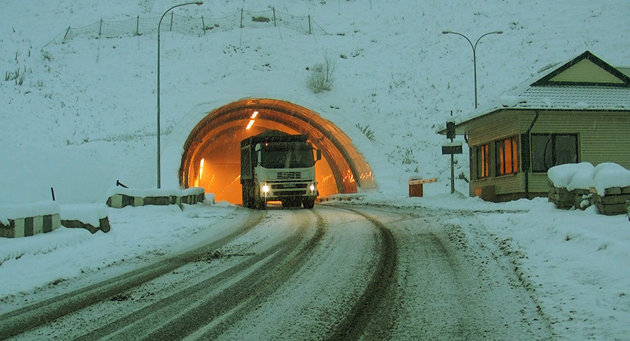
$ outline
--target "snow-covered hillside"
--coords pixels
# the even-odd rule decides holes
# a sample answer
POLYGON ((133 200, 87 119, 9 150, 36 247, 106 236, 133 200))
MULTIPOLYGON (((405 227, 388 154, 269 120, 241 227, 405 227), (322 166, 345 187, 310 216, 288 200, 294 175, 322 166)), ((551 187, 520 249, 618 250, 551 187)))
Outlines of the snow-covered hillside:
MULTIPOLYGON (((163 33, 161 46, 163 186, 176 187, 181 144, 203 113, 244 97, 270 97, 289 101, 316 111, 345 131, 370 164, 379 188, 358 203, 362 204, 429 208, 448 212, 446 224, 462 227, 470 236, 489 235, 520 270, 523 283, 536 287, 541 308, 549 315, 560 338, 627 338, 629 271, 623 269, 629 258, 630 234, 625 216, 603 217, 592 207, 585 211, 559 211, 543 199, 496 204, 449 194, 449 158, 441 155, 440 146, 446 138, 437 134, 447 119, 467 117, 474 108, 472 50, 462 37, 441 34, 444 29, 464 33, 474 40, 486 32, 501 30, 505 33, 484 37, 477 47, 479 106, 483 106, 548 65, 567 60, 588 49, 614 66, 630 66, 630 8, 626 0, 589 1, 585 0, 528 1, 516 0, 455 1, 429 0, 339 0, 219 1, 175 9, 178 16, 193 18, 225 18, 245 10, 275 10, 312 18, 317 28, 311 35, 287 26, 208 31, 204 34, 163 33), (310 67, 328 57, 335 61, 333 90, 315 94, 307 87, 310 67), (408 178, 416 175, 439 178, 437 183, 424 185, 425 198, 406 198, 408 178), (357 128, 357 124, 372 131, 373 142, 357 128)), ((0 94, 0 206, 49 200, 52 186, 60 204, 103 203, 108 189, 119 180, 134 188, 155 187, 156 69, 156 33, 96 40, 82 35, 60 44, 68 27, 78 28, 104 21, 157 17, 176 2, 164 0, 4 1, 0 7, 0 94)), ((185 213, 171 207, 118 210, 110 215, 115 226, 110 234, 89 235, 86 231, 61 228, 49 234, 28 238, 0 240, 0 278, 3 282, 2 300, 21 293, 19 284, 28 292, 47 283, 98 271, 125 258, 140 259, 182 247, 174 243, 188 240, 218 218, 232 213, 233 207, 224 205, 197 207, 185 213), (58 266, 36 269, 52 256, 58 266)), ((456 174, 468 174, 468 154, 459 155, 456 174)), ((468 194, 467 183, 456 180, 457 191, 468 194)))
MULTIPOLYGON (((181 146, 172 144, 190 132, 190 117, 203 117, 203 113, 243 97, 260 96, 282 99, 313 109, 336 124, 350 136, 373 168, 380 191, 405 194, 408 176, 438 177, 439 183, 426 189, 427 194, 448 191, 449 161, 439 153, 444 138, 436 134, 453 111, 455 119, 467 115, 473 107, 472 50, 462 37, 441 34, 446 29, 466 34, 473 39, 488 31, 503 30, 504 34, 484 37, 477 47, 479 104, 483 105, 548 64, 570 58, 589 49, 613 65, 628 64, 624 58, 630 44, 628 19, 630 8, 623 0, 595 3, 588 1, 485 1, 481 2, 407 1, 290 1, 223 2, 176 8, 177 16, 214 18, 232 16, 243 8, 250 10, 275 10, 296 15, 310 15, 318 28, 311 36, 289 27, 236 29, 196 35, 165 33, 162 38, 162 121, 164 160, 163 184, 176 187, 181 146), (332 91, 315 94, 307 87, 309 72, 305 69, 329 56, 336 64, 332 91), (355 124, 371 129, 375 141, 368 141, 355 124)), ((77 28, 103 21, 158 17, 173 1, 137 1, 32 1, 1 4, 0 64, 8 79, 19 73, 19 79, 0 81, 2 166, 0 203, 8 204, 48 199, 53 186, 60 202, 102 202, 107 189, 118 179, 136 188, 155 187, 156 67, 156 34, 98 40, 79 36, 62 45, 58 42, 69 26, 77 28)), ((458 172, 468 173, 467 154, 458 157, 458 172)), ((467 184, 459 179, 456 189, 467 194, 467 184)))

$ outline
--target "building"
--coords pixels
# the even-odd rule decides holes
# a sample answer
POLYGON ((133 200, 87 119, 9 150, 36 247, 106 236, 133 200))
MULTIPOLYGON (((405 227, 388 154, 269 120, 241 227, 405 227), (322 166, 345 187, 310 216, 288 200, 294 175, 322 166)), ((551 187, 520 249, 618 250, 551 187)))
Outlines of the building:
POLYGON ((548 195, 547 170, 553 166, 566 163, 589 162, 596 164, 603 162, 614 162, 630 169, 630 68, 613 67, 587 50, 566 63, 548 67, 540 72, 536 77, 502 96, 498 105, 476 112, 474 117, 455 125, 456 134, 464 136, 470 148, 470 194, 491 201, 502 201, 548 195))

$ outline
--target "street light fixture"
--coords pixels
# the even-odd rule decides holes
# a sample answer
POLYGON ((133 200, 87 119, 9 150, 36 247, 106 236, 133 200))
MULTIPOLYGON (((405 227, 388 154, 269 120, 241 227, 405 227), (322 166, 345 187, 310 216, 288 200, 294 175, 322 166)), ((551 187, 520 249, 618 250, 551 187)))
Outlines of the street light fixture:
POLYGON ((198 1, 196 2, 189 2, 176 5, 171 7, 164 12, 160 19, 158 24, 157 35, 157 188, 160 189, 161 187, 161 163, 160 140, 160 37, 161 25, 162 21, 166 14, 175 8, 188 5, 202 5, 204 2, 198 1))
POLYGON ((491 34, 502 34, 504 31, 495 31, 486 33, 482 35, 478 38, 474 44, 472 42, 469 38, 462 34, 457 32, 447 30, 442 32, 444 34, 453 34, 458 35, 466 39, 469 43, 472 49, 473 53, 474 75, 474 84, 475 106, 476 109, 478 105, 477 98, 477 82, 476 61, 476 47, 480 40, 484 37, 491 34))

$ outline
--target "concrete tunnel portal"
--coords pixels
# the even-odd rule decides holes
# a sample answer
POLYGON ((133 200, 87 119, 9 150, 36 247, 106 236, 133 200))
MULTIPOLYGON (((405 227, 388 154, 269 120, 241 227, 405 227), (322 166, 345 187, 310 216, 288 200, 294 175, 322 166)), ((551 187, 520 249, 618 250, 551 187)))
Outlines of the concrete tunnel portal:
POLYGON ((235 101, 211 111, 193 128, 184 145, 179 172, 180 185, 185 188, 192 187, 203 187, 206 193, 215 193, 215 201, 225 201, 235 204, 242 204, 242 196, 240 178, 240 141, 268 130, 278 130, 291 134, 306 134, 316 149, 322 150, 322 160, 316 163, 316 178, 321 197, 342 193, 356 193, 359 188, 368 189, 376 187, 370 166, 352 144, 350 138, 331 122, 323 118, 315 112, 304 107, 285 101, 274 99, 253 98, 235 101))

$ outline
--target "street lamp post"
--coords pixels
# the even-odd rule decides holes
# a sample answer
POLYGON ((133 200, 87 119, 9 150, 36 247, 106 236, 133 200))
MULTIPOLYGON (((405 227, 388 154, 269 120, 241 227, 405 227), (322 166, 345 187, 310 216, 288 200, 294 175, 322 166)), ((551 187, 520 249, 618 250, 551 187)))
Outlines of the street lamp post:
POLYGON ((202 5, 204 2, 198 1, 196 2, 189 2, 176 5, 171 7, 164 12, 160 19, 158 24, 157 35, 157 188, 160 189, 161 187, 161 163, 160 140, 160 37, 161 25, 162 21, 166 14, 175 8, 188 5, 202 5))
POLYGON ((457 32, 449 31, 443 31, 442 34, 453 34, 458 35, 466 39, 469 43, 472 49, 473 53, 474 76, 474 84, 475 106, 476 109, 478 105, 477 98, 477 83, 476 60, 476 49, 477 45, 482 38, 488 35, 493 34, 502 34, 504 31, 495 31, 486 33, 482 35, 478 38, 474 44, 472 42, 469 38, 462 34, 457 32))

